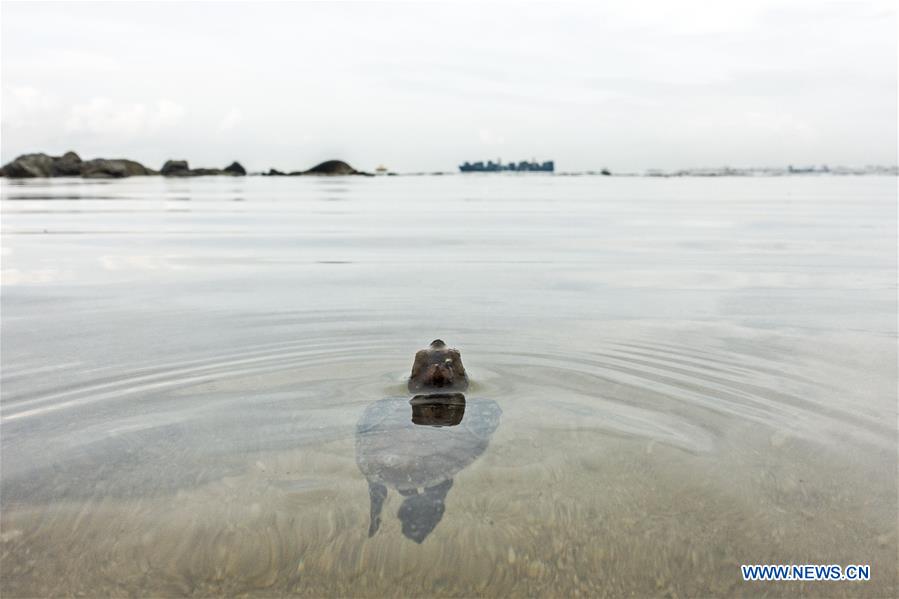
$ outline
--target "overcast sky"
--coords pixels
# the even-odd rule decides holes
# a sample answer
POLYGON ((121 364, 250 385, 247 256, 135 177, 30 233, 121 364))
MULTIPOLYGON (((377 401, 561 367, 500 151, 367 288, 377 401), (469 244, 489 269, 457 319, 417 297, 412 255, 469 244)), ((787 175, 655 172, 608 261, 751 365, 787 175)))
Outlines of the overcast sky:
POLYGON ((718 165, 895 164, 897 151, 897 22, 893 1, 629 1, 588 4, 380 3, 2 3, 2 22, 2 162, 26 152, 76 150, 84 157, 131 157, 157 169, 166 158, 187 158, 193 166, 222 166, 237 158, 249 169, 301 169, 328 158, 341 158, 367 171, 382 163, 397 171, 453 170, 460 161, 483 159, 555 159, 559 170, 611 168, 619 171, 718 165))

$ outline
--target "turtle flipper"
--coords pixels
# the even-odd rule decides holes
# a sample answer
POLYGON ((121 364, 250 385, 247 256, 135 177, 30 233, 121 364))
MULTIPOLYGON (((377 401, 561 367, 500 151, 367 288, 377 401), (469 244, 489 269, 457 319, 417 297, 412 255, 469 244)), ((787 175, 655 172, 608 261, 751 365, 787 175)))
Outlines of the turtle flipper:
POLYGON ((431 533, 440 521, 445 511, 445 502, 446 496, 453 484, 453 479, 450 478, 436 485, 424 489, 423 493, 411 495, 405 499, 397 514, 402 523, 402 531, 405 536, 419 544, 431 533))
POLYGON ((384 501, 387 495, 387 488, 382 484, 369 481, 370 506, 370 525, 368 533, 369 538, 373 537, 379 528, 381 520, 381 513, 384 501))

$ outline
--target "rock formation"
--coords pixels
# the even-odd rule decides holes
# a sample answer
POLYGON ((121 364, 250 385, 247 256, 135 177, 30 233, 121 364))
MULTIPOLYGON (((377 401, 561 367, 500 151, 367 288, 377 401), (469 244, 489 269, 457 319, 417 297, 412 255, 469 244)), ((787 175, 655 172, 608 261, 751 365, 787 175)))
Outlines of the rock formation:
POLYGON ((81 162, 80 176, 84 178, 122 178, 132 176, 138 176, 155 175, 159 173, 147 168, 135 161, 124 159, 95 159, 93 160, 81 162))
POLYGON ((69 151, 59 158, 54 160, 51 169, 51 176, 64 177, 75 177, 80 176, 83 163, 81 159, 75 152, 69 151))
MULTIPOLYGON (((119 178, 132 176, 161 175, 166 177, 229 176, 246 176, 248 171, 236 160, 223 169, 213 168, 191 168, 186 160, 167 160, 159 172, 150 169, 135 161, 124 159, 106 159, 100 158, 84 161, 74 152, 69 151, 62 156, 52 156, 42 153, 26 154, 19 157, 0 168, 0 177, 19 178, 62 177, 107 178, 119 178)), ((339 160, 328 160, 304 171, 294 171, 287 173, 271 168, 264 176, 304 176, 308 175, 331 176, 345 176, 352 175, 373 176, 373 174, 356 170, 347 163, 339 160)))
POLYGON ((357 170, 356 170, 347 163, 339 160, 329 160, 316 165, 301 174, 308 175, 371 175, 357 170))
POLYGON ((188 162, 183 160, 167 160, 160 170, 160 174, 164 176, 185 176, 189 171, 188 162))
POLYGON ((286 173, 273 168, 263 175, 268 176, 300 176, 313 175, 336 176, 356 175, 369 176, 373 176, 373 174, 356 170, 347 163, 339 160, 328 160, 317 165, 305 171, 294 171, 286 173))
POLYGON ((240 176, 246 175, 246 171, 239 162, 235 162, 223 169, 207 168, 202 168, 190 169, 187 160, 168 160, 163 166, 160 172, 163 176, 170 177, 186 177, 223 175, 240 176))
POLYGON ((107 178, 116 178, 132 176, 155 175, 156 172, 134 161, 122 159, 96 159, 84 162, 75 152, 68 152, 61 156, 56 157, 41 153, 22 155, 4 166, 0 170, 0 176, 12 178, 63 177, 107 178))
POLYGON ((223 169, 225 173, 232 175, 239 176, 245 176, 247 173, 245 169, 239 162, 235 161, 228 166, 223 169))
POLYGON ((0 170, 5 177, 20 178, 48 177, 52 176, 54 161, 61 158, 55 158, 41 153, 36 154, 28 154, 20 156, 4 166, 0 170))

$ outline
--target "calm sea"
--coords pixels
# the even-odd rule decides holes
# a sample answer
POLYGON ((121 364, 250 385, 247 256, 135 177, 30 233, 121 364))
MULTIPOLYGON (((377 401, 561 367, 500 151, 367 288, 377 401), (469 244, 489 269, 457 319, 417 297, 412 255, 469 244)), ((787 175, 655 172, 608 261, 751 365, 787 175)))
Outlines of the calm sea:
POLYGON ((570 596, 846 595, 897 596, 897 183, 894 177, 652 178, 474 175, 366 178, 237 178, 2 181, 2 411, 0 415, 0 588, 4 596, 117 595, 570 596), (437 337, 460 349, 472 382, 462 406, 414 412, 404 385, 415 352, 437 337), (740 564, 871 564, 871 582, 743 583, 740 564))

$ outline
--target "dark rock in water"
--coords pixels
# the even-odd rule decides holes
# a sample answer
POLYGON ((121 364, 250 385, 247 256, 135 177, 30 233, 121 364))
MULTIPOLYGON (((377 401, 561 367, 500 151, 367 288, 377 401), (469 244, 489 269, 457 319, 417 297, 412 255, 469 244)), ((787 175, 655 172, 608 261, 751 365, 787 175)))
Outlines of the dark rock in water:
POLYGON ((157 174, 156 172, 143 166, 139 163, 131 160, 123 159, 95 159, 81 163, 81 176, 85 178, 122 178, 132 176, 144 176, 157 174))
POLYGON ((354 175, 371 176, 375 176, 372 174, 356 170, 347 163, 339 160, 330 160, 319 164, 305 171, 297 171, 285 172, 272 168, 263 175, 267 176, 298 176, 315 175, 338 176, 354 175))
POLYGON ((223 169, 225 173, 237 176, 245 176, 247 173, 244 167, 240 163, 235 161, 228 166, 223 169))
POLYGON ((421 350, 416 353, 408 384, 409 391, 416 392, 426 390, 464 390, 468 387, 469 381, 465 370, 462 364, 460 352, 456 349, 448 348, 442 340, 438 339, 432 342, 428 349, 421 350))
POLYGON ((164 163, 159 173, 164 176, 189 176, 190 171, 187 160, 169 160, 164 163))
POLYGON ((338 175, 351 175, 356 173, 357 171, 348 164, 342 161, 336 160, 330 160, 319 164, 304 172, 311 174, 338 175))
POLYGON ((163 176, 172 177, 220 176, 223 175, 246 175, 246 171, 238 162, 234 162, 224 169, 208 168, 197 168, 193 169, 189 168, 188 162, 184 160, 168 160, 163 166, 160 172, 163 176))
POLYGON ((48 177, 52 176, 53 163, 60 158, 50 156, 42 153, 21 155, 2 167, 2 175, 6 177, 15 178, 31 178, 48 177))
POLYGON ((20 156, 0 169, 0 175, 13 178, 52 177, 70 177, 79 176, 87 178, 116 178, 140 175, 153 175, 158 173, 134 161, 121 159, 96 159, 84 162, 75 152, 68 152, 62 156, 56 157, 41 153, 20 156))
POLYGON ((297 174, 312 175, 362 175, 371 176, 371 174, 355 170, 355 169, 345 162, 338 160, 328 160, 317 165, 308 170, 297 174))
POLYGON ((195 168, 197 169, 192 169, 188 172, 187 176, 216 176, 229 174, 221 169, 209 168, 195 168))
POLYGON ((54 160, 51 171, 51 176, 58 177, 74 177, 81 176, 82 172, 83 162, 79 156, 75 152, 69 151, 62 156, 54 160))

